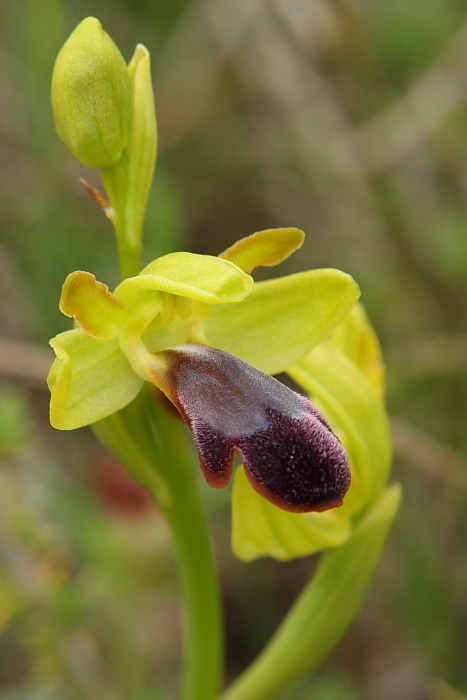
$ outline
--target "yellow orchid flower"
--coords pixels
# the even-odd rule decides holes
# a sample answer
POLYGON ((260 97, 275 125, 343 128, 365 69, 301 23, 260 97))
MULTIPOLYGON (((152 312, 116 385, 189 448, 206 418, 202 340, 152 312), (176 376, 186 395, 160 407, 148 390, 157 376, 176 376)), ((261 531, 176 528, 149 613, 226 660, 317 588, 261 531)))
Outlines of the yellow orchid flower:
POLYGON ((152 262, 137 276, 124 280, 112 293, 89 273, 80 271, 70 274, 63 287, 59 308, 81 327, 56 336, 51 343, 57 355, 49 376, 51 395, 51 424, 58 429, 71 429, 94 423, 122 409, 136 397, 145 381, 153 384, 170 399, 193 432, 203 473, 210 486, 223 487, 230 481, 235 447, 242 456, 248 481, 255 491, 283 510, 295 513, 326 510, 341 504, 351 479, 345 451, 323 416, 309 401, 269 376, 286 370, 301 360, 345 318, 358 300, 359 288, 348 275, 333 269, 309 271, 255 284, 244 268, 275 264, 301 245, 304 235, 296 229, 278 229, 260 232, 238 242, 219 257, 174 252, 152 262))

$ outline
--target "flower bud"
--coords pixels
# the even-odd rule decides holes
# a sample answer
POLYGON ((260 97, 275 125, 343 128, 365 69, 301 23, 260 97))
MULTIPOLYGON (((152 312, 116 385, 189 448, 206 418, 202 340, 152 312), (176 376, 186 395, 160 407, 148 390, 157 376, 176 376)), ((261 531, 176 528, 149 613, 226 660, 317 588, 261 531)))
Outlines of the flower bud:
POLYGON ((101 168, 117 164, 129 142, 132 116, 132 91, 129 71, 117 47, 96 18, 88 17, 79 24, 62 48, 56 60, 52 80, 52 103, 56 127, 59 137, 75 157, 88 167, 101 168))

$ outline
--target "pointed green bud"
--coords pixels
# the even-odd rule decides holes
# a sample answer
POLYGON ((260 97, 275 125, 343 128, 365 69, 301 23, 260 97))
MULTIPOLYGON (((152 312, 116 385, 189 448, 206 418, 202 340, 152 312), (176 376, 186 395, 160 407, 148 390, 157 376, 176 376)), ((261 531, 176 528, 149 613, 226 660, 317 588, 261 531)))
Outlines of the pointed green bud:
POLYGON ((62 48, 56 60, 52 80, 52 105, 58 135, 75 157, 88 167, 101 168, 117 164, 130 140, 132 113, 132 89, 129 71, 117 47, 96 18, 88 17, 79 24, 62 48))

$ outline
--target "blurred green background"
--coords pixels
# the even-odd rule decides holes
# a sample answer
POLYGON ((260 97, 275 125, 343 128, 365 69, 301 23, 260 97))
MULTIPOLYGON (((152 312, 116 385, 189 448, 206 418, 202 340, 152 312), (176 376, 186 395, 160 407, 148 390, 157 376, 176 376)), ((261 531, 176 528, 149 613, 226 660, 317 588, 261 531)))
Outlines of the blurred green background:
MULTIPOLYGON (((47 338, 69 327, 57 304, 63 279, 72 269, 87 269, 111 286, 117 281, 117 263, 111 227, 78 181, 79 176, 100 187, 99 172, 87 170, 72 158, 55 136, 49 101, 50 76, 57 51, 77 23, 90 13, 100 19, 128 61, 138 41, 151 51, 160 137, 160 154, 146 227, 146 261, 177 248, 215 255, 238 238, 267 227, 298 226, 308 234, 304 247, 282 266, 282 273, 329 265, 350 272, 362 286, 362 299, 381 338, 388 366, 388 401, 395 443, 395 477, 404 484, 404 502, 371 593, 354 627, 314 678, 280 700, 461 700, 467 691, 467 6, 462 0, 56 0, 2 0, 0 12, 0 700, 165 700, 176 683, 180 636, 176 570, 169 534, 152 502, 96 443, 89 430, 61 434, 48 427, 44 379, 50 360, 47 338)), ((313 568, 313 558, 282 565, 267 559, 246 565, 234 560, 229 547, 229 493, 205 491, 224 590, 227 625, 228 678, 239 672, 262 647, 313 568)))

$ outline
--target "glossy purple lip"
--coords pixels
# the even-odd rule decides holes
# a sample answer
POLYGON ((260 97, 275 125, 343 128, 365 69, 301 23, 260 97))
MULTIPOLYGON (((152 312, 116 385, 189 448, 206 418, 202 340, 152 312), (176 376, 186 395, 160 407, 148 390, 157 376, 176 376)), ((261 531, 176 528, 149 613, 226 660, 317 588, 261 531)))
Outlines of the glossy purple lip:
POLYGON ((231 478, 234 448, 240 453, 248 480, 256 491, 276 505, 290 512, 320 511, 340 505, 350 484, 350 471, 345 451, 325 419, 312 403, 274 379, 227 352, 199 345, 187 345, 161 352, 167 368, 167 394, 191 429, 197 448, 201 467, 207 483, 216 488, 226 487, 231 478))

